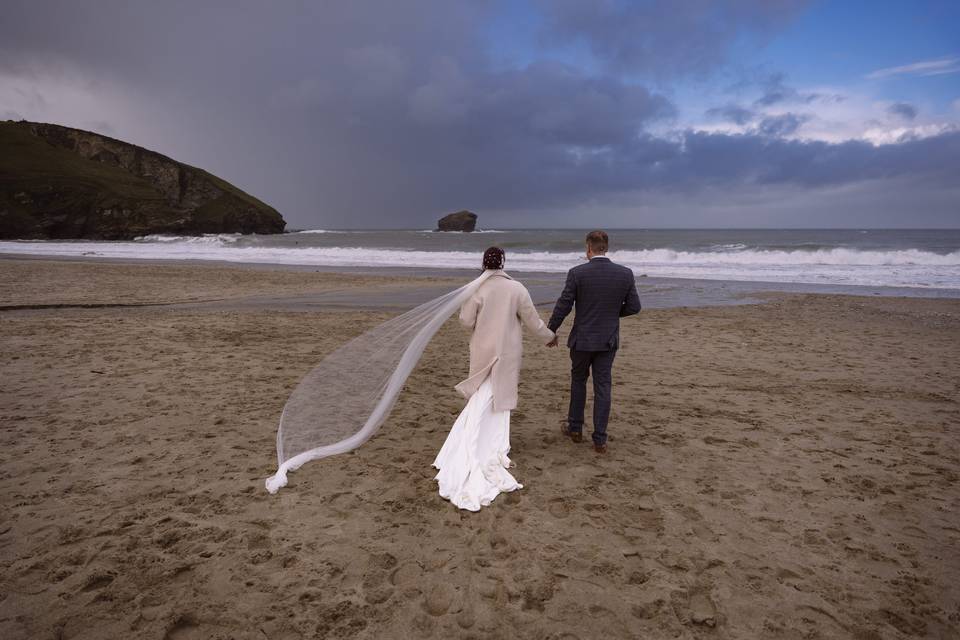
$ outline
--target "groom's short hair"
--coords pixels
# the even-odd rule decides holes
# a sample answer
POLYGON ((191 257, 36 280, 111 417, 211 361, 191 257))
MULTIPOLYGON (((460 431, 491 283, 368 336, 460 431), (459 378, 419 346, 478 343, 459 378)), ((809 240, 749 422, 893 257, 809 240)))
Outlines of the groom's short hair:
POLYGON ((586 237, 586 243, 596 255, 604 253, 608 250, 608 235, 605 231, 599 230, 595 230, 588 233, 586 237))

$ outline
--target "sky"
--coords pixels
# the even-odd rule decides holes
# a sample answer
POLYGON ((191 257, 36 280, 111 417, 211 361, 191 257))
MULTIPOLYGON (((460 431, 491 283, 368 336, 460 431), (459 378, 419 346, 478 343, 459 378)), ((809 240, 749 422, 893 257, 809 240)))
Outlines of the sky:
POLYGON ((222 0, 97 0, 0 0, 0 119, 50 122, 90 130, 137 144, 214 173, 277 208, 292 228, 430 228, 443 213, 470 208, 485 228, 684 227, 960 227, 960 2, 946 1, 675 0, 668 2, 612 0, 356 0, 351 2, 222 0))

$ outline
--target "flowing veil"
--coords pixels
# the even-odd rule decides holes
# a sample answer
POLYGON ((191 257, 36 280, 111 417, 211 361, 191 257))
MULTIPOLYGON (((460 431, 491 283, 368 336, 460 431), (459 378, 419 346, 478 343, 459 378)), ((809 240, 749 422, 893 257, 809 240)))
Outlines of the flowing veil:
POLYGON ((349 451, 358 447, 373 436, 388 416, 406 380, 419 360, 426 346, 439 328, 479 287, 492 273, 486 269, 480 276, 462 287, 418 306, 371 329, 341 346, 326 357, 300 381, 284 406, 277 434, 278 471, 265 482, 268 492, 274 493, 287 484, 287 474, 309 461, 349 451))

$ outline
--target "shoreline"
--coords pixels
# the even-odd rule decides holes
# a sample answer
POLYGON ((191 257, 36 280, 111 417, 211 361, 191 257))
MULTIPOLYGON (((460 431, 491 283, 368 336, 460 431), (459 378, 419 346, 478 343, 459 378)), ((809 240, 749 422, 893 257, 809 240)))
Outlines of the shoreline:
MULTIPOLYGON (((328 292, 314 298, 295 298, 262 293, 260 299, 250 301, 256 306, 267 308, 271 305, 288 310, 303 310, 323 305, 342 309, 363 308, 398 309, 411 307, 436 297, 472 279, 479 271, 459 269, 428 269, 416 267, 340 267, 202 260, 182 260, 26 255, 0 253, 0 269, 4 263, 99 264, 123 266, 142 266, 304 274, 315 273, 396 282, 403 279, 402 292, 381 292, 377 297, 367 293, 352 295, 348 291, 328 292)), ((811 294, 893 298, 960 299, 960 289, 850 285, 649 277, 637 277, 637 286, 645 309, 706 307, 763 303, 784 294, 811 294)), ((527 286, 538 308, 553 304, 562 289, 566 274, 551 272, 512 271, 506 270, 527 286)))
MULTIPOLYGON (((633 270, 637 277, 649 276, 674 281, 765 282, 768 289, 783 289, 800 282, 827 293, 832 285, 874 288, 960 289, 960 232, 921 230, 723 230, 693 229, 689 230, 617 230, 609 257, 633 270)), ((0 253, 144 260, 194 260, 240 264, 259 263, 275 269, 280 265, 316 269, 318 264, 339 271, 389 267, 405 274, 470 271, 479 263, 479 256, 489 244, 500 244, 508 251, 507 268, 520 273, 563 273, 583 260, 583 235, 577 231, 548 229, 534 230, 501 230, 492 237, 411 229, 396 231, 371 230, 355 231, 329 230, 325 233, 238 236, 233 234, 207 234, 201 237, 173 236, 149 236, 133 241, 80 241, 0 242, 0 253)))

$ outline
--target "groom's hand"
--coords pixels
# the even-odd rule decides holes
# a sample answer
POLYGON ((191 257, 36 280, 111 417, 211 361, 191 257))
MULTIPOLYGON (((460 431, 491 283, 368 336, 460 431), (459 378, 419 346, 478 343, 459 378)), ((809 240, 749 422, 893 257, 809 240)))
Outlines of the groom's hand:
POLYGON ((546 346, 550 348, 553 348, 558 346, 558 336, 555 334, 552 340, 547 343, 546 346))

